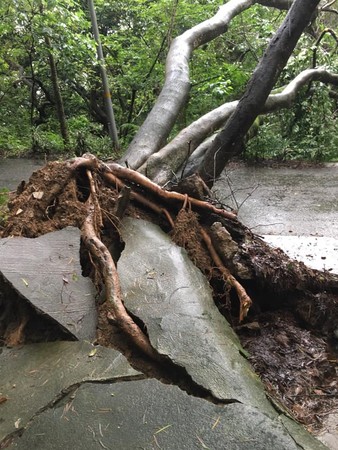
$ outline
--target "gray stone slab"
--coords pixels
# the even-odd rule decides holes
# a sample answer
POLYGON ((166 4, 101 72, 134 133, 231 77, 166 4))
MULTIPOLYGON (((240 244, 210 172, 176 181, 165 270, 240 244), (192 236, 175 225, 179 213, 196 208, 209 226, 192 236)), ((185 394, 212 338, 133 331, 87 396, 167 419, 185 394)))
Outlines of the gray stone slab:
POLYGON ((320 437, 314 438, 314 436, 307 432, 298 424, 290 418, 284 415, 280 416, 280 420, 283 425, 288 432, 299 446, 305 450, 325 450, 323 449, 337 450, 330 445, 327 446, 328 442, 320 441, 320 437))
POLYGON ((208 390, 218 399, 236 400, 269 412, 273 410, 266 398, 261 384, 242 354, 242 349, 237 337, 225 319, 219 312, 214 302, 207 280, 191 261, 184 250, 172 243, 171 239, 157 226, 141 220, 126 218, 122 223, 120 230, 126 245, 118 262, 118 267, 125 304, 128 309, 145 323, 152 344, 160 354, 166 355, 176 364, 185 368, 194 381, 208 390))
POLYGON ((95 303, 95 288, 90 279, 83 277, 79 259, 80 243, 80 231, 73 227, 68 227, 62 230, 50 233, 34 239, 22 238, 8 238, 0 239, 0 273, 20 296, 31 304, 40 312, 46 314, 59 323, 74 336, 79 339, 94 339, 96 333, 97 315, 95 303))
MULTIPOLYGON (((51 409, 45 411, 35 418, 30 426, 20 438, 16 438, 11 447, 23 450, 31 449, 38 450, 54 450, 58 449, 89 450, 103 449, 116 450, 154 449, 177 450, 207 449, 218 450, 296 450, 300 448, 278 420, 273 420, 255 409, 238 403, 218 406, 204 400, 188 395, 175 386, 164 385, 155 380, 145 380, 103 385, 86 384, 81 386, 78 390, 51 409)), ((320 443, 310 436, 306 450, 320 450, 324 448, 320 443)))
MULTIPOLYGON (((132 368, 121 354, 115 350, 101 347, 95 347, 87 342, 64 342, 28 345, 21 348, 9 349, 3 349, 0 355, 0 397, 4 397, 8 400, 0 404, 0 443, 13 433, 23 429, 34 416, 54 403, 67 392, 82 383, 90 381, 105 382, 113 380, 129 379, 142 376, 132 368)), ((45 429, 43 433, 47 433, 51 430, 45 429)))

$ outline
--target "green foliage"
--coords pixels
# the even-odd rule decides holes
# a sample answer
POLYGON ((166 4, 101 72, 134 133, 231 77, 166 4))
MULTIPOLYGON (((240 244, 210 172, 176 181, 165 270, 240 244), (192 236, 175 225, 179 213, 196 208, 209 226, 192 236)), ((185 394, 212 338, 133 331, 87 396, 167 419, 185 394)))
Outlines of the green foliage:
POLYGON ((330 97, 329 88, 322 86, 315 88, 310 96, 304 92, 292 108, 275 114, 269 117, 260 128, 258 135, 248 143, 245 155, 247 159, 266 159, 328 161, 338 160, 338 125, 337 121, 335 103, 330 97))
MULTIPOLYGON (((338 161, 337 95, 335 90, 318 82, 314 82, 309 86, 302 89, 292 107, 268 116, 261 127, 257 136, 248 143, 245 154, 245 158, 254 159, 259 158, 289 160, 338 161)), ((299 41, 296 50, 283 71, 279 84, 284 85, 288 83, 302 70, 311 66, 315 47, 311 43, 311 36, 303 35, 299 41)), ((338 73, 338 57, 336 51, 336 41, 328 34, 317 48, 317 64, 325 63, 325 67, 333 72, 338 73)))
MULTIPOLYGON (((0 155, 18 155, 32 150, 36 153, 60 154, 64 151, 57 118, 48 58, 51 49, 57 65, 59 83, 69 130, 72 151, 78 154, 89 151, 104 157, 112 154, 112 146, 107 135, 100 75, 86 0, 2 0, 0 6, 0 155), (51 47, 46 42, 48 36, 51 47)), ((149 112, 162 87, 167 53, 173 38, 213 15, 224 0, 95 0, 95 4, 122 149, 126 147, 149 112)), ((254 5, 233 19, 227 33, 195 51, 190 65, 191 85, 190 101, 177 121, 173 134, 207 112, 225 102, 240 98, 255 67, 275 31, 285 16, 284 12, 258 5, 254 5)), ((246 155, 260 157, 332 159, 337 157, 337 132, 335 112, 337 108, 328 91, 317 84, 313 86, 310 97, 305 89, 294 107, 267 117, 258 134, 248 145, 246 155)), ((302 70, 311 66, 315 42, 313 36, 304 34, 278 82, 278 86, 283 86, 302 70)), ((331 34, 326 34, 317 49, 317 64, 324 64, 335 72, 338 68, 336 44, 331 34)), ((334 29, 338 21, 328 23, 320 18, 314 31, 318 34, 329 25, 334 29)))

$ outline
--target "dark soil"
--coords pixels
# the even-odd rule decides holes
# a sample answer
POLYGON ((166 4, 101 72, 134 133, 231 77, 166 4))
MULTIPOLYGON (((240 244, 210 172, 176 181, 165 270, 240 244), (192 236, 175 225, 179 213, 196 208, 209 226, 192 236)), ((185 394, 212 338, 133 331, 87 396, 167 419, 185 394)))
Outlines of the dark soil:
MULTIPOLYGON (((215 300, 221 311, 237 331, 244 347, 249 351, 251 363, 264 382, 268 393, 294 417, 314 432, 320 430, 323 419, 327 413, 338 406, 338 383, 336 343, 334 333, 338 326, 338 282, 328 274, 312 271, 302 264, 291 260, 280 250, 272 249, 242 225, 210 214, 203 216, 187 210, 181 211, 177 210, 170 211, 175 218, 175 228, 171 234, 174 241, 186 248, 192 260, 207 276, 214 290, 215 300), (253 300, 253 306, 244 324, 238 324, 238 302, 231 289, 222 279, 203 244, 198 229, 199 223, 207 228, 215 221, 220 220, 238 246, 238 257, 250 278, 240 280, 253 300)), ((74 174, 65 163, 53 162, 33 174, 28 184, 20 187, 9 203, 10 216, 0 236, 19 236, 34 237, 69 226, 81 227, 87 213, 85 203, 89 193, 89 186, 84 170, 79 170, 74 174)), ((97 341, 102 345, 115 347, 122 351, 136 368, 140 369, 149 376, 155 376, 167 382, 173 381, 184 386, 184 374, 174 375, 174 368, 169 364, 153 366, 149 360, 133 350, 117 326, 111 324, 107 319, 105 304, 98 304, 99 314, 97 341)), ((118 192, 107 185, 97 172, 96 178, 99 201, 103 217, 102 240, 117 260, 123 247, 119 237, 117 223, 113 213, 118 192)), ((169 231, 164 219, 131 201, 125 214, 155 222, 169 231)), ((81 256, 84 274, 91 276, 99 291, 103 288, 99 273, 95 271, 88 254, 84 250, 81 256)), ((236 270, 237 266, 229 264, 229 270, 236 270)), ((26 336, 26 342, 31 342, 29 332, 26 336)), ((41 341, 47 337, 42 334, 41 341)), ((235 276, 240 279, 238 271, 235 276)))
POLYGON ((297 420, 307 426, 310 431, 319 432, 327 414, 337 408, 338 387, 337 354, 326 338, 304 328, 300 322, 291 311, 279 310, 260 314, 252 318, 252 321, 237 328, 238 333, 244 346, 251 355, 249 359, 254 369, 260 376, 269 394, 275 399, 297 420))

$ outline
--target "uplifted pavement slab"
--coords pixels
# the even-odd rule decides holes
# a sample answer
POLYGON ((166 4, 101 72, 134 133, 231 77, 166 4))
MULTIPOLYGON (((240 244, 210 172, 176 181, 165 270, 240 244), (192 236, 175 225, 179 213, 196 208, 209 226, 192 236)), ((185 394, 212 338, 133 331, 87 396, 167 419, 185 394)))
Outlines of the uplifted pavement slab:
POLYGON ((158 449, 175 450, 209 449, 214 450, 296 450, 302 448, 309 450, 320 450, 326 448, 313 438, 307 447, 298 446, 295 441, 286 431, 279 419, 273 420, 254 408, 238 403, 218 406, 202 399, 188 395, 175 386, 164 385, 155 380, 144 380, 102 385, 92 384, 81 385, 78 390, 66 397, 53 408, 45 411, 35 418, 21 438, 17 437, 10 448, 44 450, 72 449, 77 450, 133 450, 137 449, 152 450, 158 449))
POLYGON ((35 239, 23 238, 8 238, 0 239, 0 292, 2 282, 10 287, 14 295, 19 295, 21 300, 29 303, 39 312, 47 315, 57 322, 77 339, 94 339, 96 334, 97 314, 95 303, 95 288, 90 279, 83 277, 80 262, 80 231, 74 227, 68 227, 61 230, 46 234, 35 239))
POLYGON ((125 304, 128 310, 144 322, 152 345, 159 353, 168 357, 177 365, 183 367, 195 382, 209 391, 215 398, 230 401, 238 401, 258 408, 272 414, 273 410, 265 395, 262 385, 243 356, 244 352, 237 337, 225 319, 219 312, 214 302, 208 282, 199 269, 191 262, 185 250, 175 245, 167 235, 157 226, 142 220, 127 218, 122 221, 120 229, 125 244, 125 248, 118 262, 118 268, 125 304))
MULTIPOLYGON (((87 342, 70 342, 64 341, 40 344, 28 345, 21 348, 3 349, 0 355, 0 397, 7 400, 0 403, 0 445, 9 436, 16 433, 25 428, 31 419, 43 410, 50 408, 68 392, 72 392, 77 386, 90 381, 101 382, 114 381, 124 379, 139 378, 141 374, 132 369, 125 358, 117 351, 102 347, 95 347, 87 342)), ((43 433, 51 433, 46 428, 43 433)))

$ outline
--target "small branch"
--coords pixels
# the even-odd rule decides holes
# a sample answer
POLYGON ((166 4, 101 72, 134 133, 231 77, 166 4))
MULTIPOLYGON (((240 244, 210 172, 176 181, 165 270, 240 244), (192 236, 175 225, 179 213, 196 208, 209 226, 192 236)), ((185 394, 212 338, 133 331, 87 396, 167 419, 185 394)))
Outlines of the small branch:
POLYGON ((318 47, 320 43, 326 34, 330 34, 332 36, 336 43, 336 47, 337 46, 338 40, 337 36, 333 30, 328 28, 324 30, 323 31, 318 38, 314 46, 313 52, 312 63, 312 67, 315 68, 317 64, 317 53, 318 47))
POLYGON ((200 228, 201 234, 203 239, 214 262, 222 274, 226 282, 227 282, 235 289, 239 299, 240 305, 239 322, 242 322, 247 315, 250 308, 252 304, 252 300, 248 295, 243 287, 230 272, 224 265, 213 245, 210 237, 206 231, 201 227, 200 228))
POLYGON ((321 10, 322 8, 322 10, 328 8, 333 5, 336 1, 337 0, 332 0, 322 6, 321 10))

